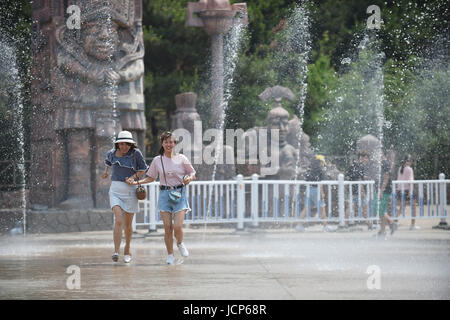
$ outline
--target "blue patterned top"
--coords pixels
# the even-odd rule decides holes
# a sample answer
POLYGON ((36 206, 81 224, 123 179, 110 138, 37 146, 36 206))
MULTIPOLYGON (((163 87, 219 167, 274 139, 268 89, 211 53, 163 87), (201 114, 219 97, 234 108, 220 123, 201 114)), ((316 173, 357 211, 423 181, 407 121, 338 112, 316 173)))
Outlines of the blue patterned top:
POLYGON ((116 157, 114 148, 107 153, 105 161, 105 165, 112 168, 111 181, 118 181, 125 182, 126 178, 130 177, 135 174, 136 171, 147 171, 148 167, 142 154, 139 149, 130 150, 128 153, 121 157, 116 157), (133 153, 135 153, 134 160, 133 157, 133 153))

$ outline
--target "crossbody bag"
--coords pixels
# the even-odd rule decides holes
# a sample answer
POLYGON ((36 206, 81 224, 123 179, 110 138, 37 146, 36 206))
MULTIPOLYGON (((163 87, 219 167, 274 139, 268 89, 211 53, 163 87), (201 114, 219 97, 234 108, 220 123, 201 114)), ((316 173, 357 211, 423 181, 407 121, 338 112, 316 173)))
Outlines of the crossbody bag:
MULTIPOLYGON (((181 192, 177 191, 176 189, 170 191, 168 196, 170 201, 175 204, 179 202, 181 198, 184 187, 184 183, 183 181, 183 186, 181 192)), ((164 177, 165 179, 166 185, 168 185, 166 176, 163 162, 162 158, 162 154, 160 158, 163 170, 164 177)))

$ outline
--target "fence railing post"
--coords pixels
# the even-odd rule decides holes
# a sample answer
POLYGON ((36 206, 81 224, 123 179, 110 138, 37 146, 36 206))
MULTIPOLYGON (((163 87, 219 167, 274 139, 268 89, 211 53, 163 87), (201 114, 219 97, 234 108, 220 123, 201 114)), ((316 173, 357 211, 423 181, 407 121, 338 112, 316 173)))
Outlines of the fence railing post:
POLYGON ((237 221, 238 219, 237 226, 237 230, 243 230, 244 228, 244 221, 245 201, 245 186, 243 182, 243 175, 239 174, 238 176, 237 174, 237 221))
POLYGON ((338 202, 339 222, 339 227, 343 228, 344 227, 345 227, 345 202, 344 194, 345 196, 344 187, 344 175, 339 173, 338 178, 338 202))
POLYGON ((149 221, 149 229, 148 231, 149 233, 157 231, 156 226, 156 185, 154 184, 150 184, 149 187, 149 214, 150 212, 149 221))
POLYGON ((258 174, 254 174, 252 175, 251 194, 251 208, 252 226, 254 227, 258 227, 258 213, 259 209, 258 206, 259 202, 258 191, 258 174))

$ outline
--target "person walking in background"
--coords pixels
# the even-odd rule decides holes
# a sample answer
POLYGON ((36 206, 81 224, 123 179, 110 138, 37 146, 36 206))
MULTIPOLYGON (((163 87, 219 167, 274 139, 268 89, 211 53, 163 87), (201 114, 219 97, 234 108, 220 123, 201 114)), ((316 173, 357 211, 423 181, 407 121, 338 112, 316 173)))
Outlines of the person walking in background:
POLYGON ((165 131, 160 137, 161 147, 159 151, 159 155, 154 158, 146 174, 145 178, 137 182, 132 179, 128 179, 127 183, 131 185, 149 183, 155 181, 159 175, 160 183, 160 190, 158 200, 158 207, 164 225, 165 235, 164 239, 168 255, 166 260, 166 264, 173 265, 175 261, 173 253, 173 240, 174 234, 177 241, 177 246, 182 257, 188 257, 189 253, 183 241, 183 225, 186 213, 191 210, 187 199, 185 186, 195 179, 195 170, 185 155, 174 153, 174 147, 178 141, 175 135, 169 131, 165 131))
POLYGON ((113 210, 115 219, 113 235, 114 243, 114 253, 112 256, 112 261, 117 262, 119 257, 119 251, 122 238, 122 226, 124 226, 126 243, 124 250, 124 262, 127 263, 131 262, 130 245, 132 234, 132 223, 134 215, 138 210, 138 200, 136 196, 136 188, 129 186, 126 182, 127 179, 135 179, 144 174, 148 167, 141 152, 137 147, 130 131, 121 131, 118 136, 115 142, 115 148, 109 151, 106 156, 105 163, 106 167, 101 176, 102 179, 107 179, 109 172, 109 168, 112 168, 111 178, 112 182, 109 190, 110 206, 113 210))
POLYGON ((375 190, 376 190, 375 199, 373 210, 375 214, 379 213, 380 223, 380 229, 377 236, 386 236, 385 228, 388 223, 391 230, 391 235, 395 232, 394 222, 387 213, 388 205, 391 199, 392 195, 392 188, 391 169, 389 161, 388 161, 383 153, 383 159, 381 163, 381 184, 380 189, 378 194, 378 181, 376 181, 375 190))
MULTIPOLYGON (((335 231, 332 227, 327 225, 326 218, 325 205, 324 201, 325 197, 323 189, 318 185, 311 184, 309 189, 310 191, 308 199, 305 191, 305 203, 309 200, 309 209, 317 208, 317 213, 323 220, 323 231, 326 232, 335 231), (318 202, 318 195, 320 189, 320 199, 318 202)), ((326 163, 324 155, 316 155, 312 161, 310 167, 306 173, 305 178, 306 181, 317 182, 322 181, 327 179, 324 169, 326 163)), ((301 223, 296 226, 296 231, 302 232, 306 231, 305 227, 301 223)), ((305 219, 307 213, 306 210, 306 204, 300 214, 300 219, 305 219)))
MULTIPOLYGON (((401 214, 401 209, 407 210, 402 207, 402 196, 404 200, 405 206, 412 202, 412 217, 416 216, 416 195, 413 189, 410 188, 411 184, 409 183, 398 183, 397 186, 397 191, 396 218, 401 214), (404 192, 402 195, 402 185, 404 192)), ((410 154, 406 154, 402 160, 399 167, 397 175, 397 180, 402 181, 414 181, 414 172, 412 168, 413 160, 410 154)), ((421 228, 415 225, 415 219, 413 218, 411 220, 410 230, 417 230, 421 228)), ((397 229, 398 223, 396 220, 395 225, 397 229)))
MULTIPOLYGON (((366 170, 366 166, 370 158, 369 152, 363 150, 358 153, 358 161, 354 161, 348 169, 346 173, 346 179, 353 181, 362 181, 367 180, 365 174, 366 170)), ((358 212, 358 185, 354 184, 352 187, 352 199, 347 199, 347 209, 345 212, 345 219, 348 219, 350 215, 350 208, 352 208, 354 212, 358 212)), ((368 213, 369 199, 364 186, 361 186, 361 208, 363 217, 367 219, 368 213)), ((367 220, 368 230, 373 230, 373 225, 372 221, 367 220)), ((348 222, 345 223, 348 225, 348 222)))

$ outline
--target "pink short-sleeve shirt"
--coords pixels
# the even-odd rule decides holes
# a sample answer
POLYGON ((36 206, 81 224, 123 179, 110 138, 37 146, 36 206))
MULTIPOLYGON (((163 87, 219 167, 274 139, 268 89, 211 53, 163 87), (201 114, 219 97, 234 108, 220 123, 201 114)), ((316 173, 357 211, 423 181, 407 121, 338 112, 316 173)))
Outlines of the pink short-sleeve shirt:
MULTIPOLYGON (((399 168, 397 176, 397 180, 403 181, 410 180, 414 180, 414 176, 413 169, 409 166, 405 166, 403 170, 403 173, 401 173, 401 168, 399 168)), ((404 184, 404 190, 409 190, 410 186, 409 182, 408 184, 404 184)), ((397 186, 397 190, 400 191, 401 191, 401 185, 403 184, 398 184, 397 186)))
POLYGON ((163 155, 163 156, 156 156, 153 160, 148 171, 147 171, 146 175, 155 179, 156 180, 158 176, 160 181, 161 185, 170 186, 175 186, 179 185, 183 183, 183 176, 188 175, 195 174, 196 172, 192 166, 189 160, 185 155, 181 154, 177 154, 169 158, 163 155), (165 179, 161 162, 161 157, 164 165, 165 174, 167 181, 165 179))

